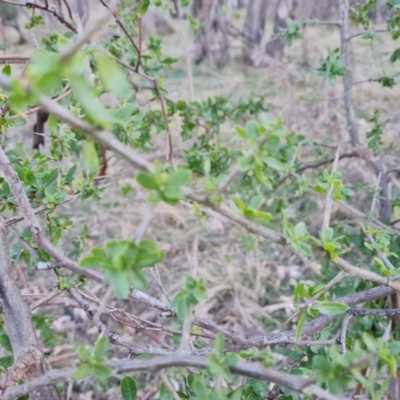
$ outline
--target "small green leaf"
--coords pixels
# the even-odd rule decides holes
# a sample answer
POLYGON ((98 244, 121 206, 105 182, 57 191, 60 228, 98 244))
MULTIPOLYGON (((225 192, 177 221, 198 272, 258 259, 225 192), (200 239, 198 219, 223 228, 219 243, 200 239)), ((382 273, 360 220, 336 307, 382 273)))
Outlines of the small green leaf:
POLYGON ((329 227, 323 231, 322 234, 322 238, 323 242, 330 242, 332 240, 334 233, 333 229, 329 227))
POLYGON ((103 379, 109 377, 112 373, 112 369, 102 365, 96 365, 92 366, 92 373, 95 377, 99 379, 103 379))
POLYGON ((83 361, 88 361, 90 358, 90 354, 91 356, 89 349, 85 346, 81 345, 83 346, 79 346, 77 350, 77 354, 80 360, 83 361))
POLYGON ((101 360, 106 354, 108 350, 108 338, 104 336, 97 341, 95 346, 93 355, 97 360, 101 360))
POLYGON ((106 276, 108 281, 111 282, 115 296, 120 299, 126 299, 129 295, 130 288, 129 287, 129 283, 124 273, 120 271, 109 271, 106 276))
POLYGON ((215 354, 220 357, 223 353, 224 343, 224 338, 222 334, 220 333, 218 333, 215 340, 214 345, 215 354))
POLYGON ((9 355, 10 356, 1 357, 0 360, 0 366, 5 369, 11 367, 13 364, 14 359, 13 356, 9 355))
POLYGON ((147 189, 153 190, 157 190, 159 188, 160 184, 154 175, 150 173, 146 172, 140 172, 137 176, 137 180, 139 184, 143 187, 147 189))
POLYGON ((239 133, 237 134, 243 138, 247 138, 247 134, 246 130, 242 127, 240 126, 236 126, 235 128, 237 133, 239 133))
POLYGON ((131 377, 127 376, 125 376, 122 380, 120 386, 121 393, 124 400, 136 400, 137 398, 137 387, 135 382, 131 377))
POLYGON ((235 204, 239 209, 242 213, 246 210, 246 206, 244 202, 239 198, 235 197, 233 200, 235 204))
POLYGON ((257 195, 252 198, 249 204, 249 208, 258 209, 261 205, 263 201, 264 197, 263 195, 257 195))
POLYGON ((294 229, 295 231, 295 236, 298 238, 300 238, 306 235, 307 233, 307 227, 304 222, 303 223, 302 221, 297 224, 296 225, 294 229))
POLYGON ((189 182, 190 182, 191 177, 191 173, 189 170, 181 169, 180 170, 174 171, 169 174, 166 182, 166 186, 170 188, 178 188, 185 185, 189 182))
POLYGON ((301 337, 302 332, 306 319, 306 314, 304 311, 297 325, 296 330, 296 340, 299 340, 301 337))
POLYGON ((330 253, 334 253, 336 248, 334 244, 335 243, 329 242, 324 242, 323 244, 323 248, 330 253))
POLYGON ((135 267, 140 269, 142 268, 154 266, 157 263, 162 261, 164 257, 164 253, 160 251, 159 251, 151 253, 143 254, 138 255, 138 256, 135 263, 135 267))
POLYGON ((9 336, 5 334, 1 334, 3 335, 0 335, 0 345, 6 350, 10 352, 12 352, 12 347, 10 341, 9 336))
POLYGON ((308 292, 305 288, 305 286, 304 282, 300 282, 296 287, 294 291, 294 299, 296 303, 299 303, 301 297, 309 297, 309 293, 308 292))
POLYGON ((284 164, 275 158, 267 156, 263 156, 265 157, 262 157, 262 160, 271 168, 278 171, 285 171, 286 169, 284 164))
POLYGON ((349 310, 349 306, 345 304, 341 303, 331 302, 325 302, 313 306, 313 310, 318 310, 321 314, 330 315, 335 315, 342 314, 348 311, 349 310))
POLYGON ((271 221, 273 219, 273 215, 267 212, 261 211, 255 211, 254 214, 255 217, 263 219, 267 221, 271 221))
POLYGON ((74 374, 74 379, 78 380, 83 379, 91 374, 92 374, 92 368, 90 364, 86 363, 82 364, 77 368, 77 369, 74 374))
POLYGON ((91 253, 80 261, 80 266, 84 268, 98 268, 108 260, 108 256, 106 252, 102 249, 98 248, 94 247, 96 248, 92 248, 91 253))
POLYGON ((100 164, 94 141, 91 139, 87 139, 87 140, 83 147, 83 151, 84 161, 87 168, 92 172, 97 170, 100 168, 100 164))
POLYGON ((96 57, 96 66, 97 70, 100 80, 105 88, 110 92, 114 94, 120 98, 125 98, 129 97, 132 93, 132 88, 121 68, 117 64, 117 63, 102 52, 99 52, 96 57))
POLYGON ((4 75, 11 76, 11 66, 9 65, 5 65, 2 70, 2 72, 4 75))

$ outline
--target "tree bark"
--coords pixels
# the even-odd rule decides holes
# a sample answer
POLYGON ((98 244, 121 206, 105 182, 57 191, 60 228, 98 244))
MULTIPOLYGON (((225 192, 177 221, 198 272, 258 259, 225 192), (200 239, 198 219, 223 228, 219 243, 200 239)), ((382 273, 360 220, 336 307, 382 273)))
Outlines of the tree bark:
POLYGON ((198 20, 203 27, 200 28, 195 41, 195 50, 194 61, 199 64, 207 58, 212 58, 217 67, 221 68, 227 65, 230 61, 229 44, 226 28, 226 21, 222 18, 220 9, 222 2, 221 0, 194 0, 192 12, 194 18, 198 20))
MULTIPOLYGON (((6 330, 9 337, 13 353, 14 361, 13 365, 1 373, 0 378, 0 392, 7 398, 7 389, 18 384, 20 380, 25 380, 36 376, 42 372, 43 354, 37 339, 34 326, 32 320, 31 310, 24 300, 15 280, 9 253, 9 248, 6 229, 4 225, 0 223, 0 292, 1 304, 0 311, 4 318, 6 330)), ((11 180, 19 179, 8 160, 3 150, 0 147, 0 166, 11 186, 14 183, 11 180)), ((59 400, 59 394, 54 386, 40 388, 31 398, 37 400, 59 400)))
POLYGON ((314 0, 298 0, 298 6, 296 10, 296 19, 309 19, 328 20, 337 18, 338 6, 338 2, 330 0, 318 0, 317 2, 314 0))
POLYGON ((252 56, 254 51, 260 44, 264 35, 267 12, 267 9, 269 4, 269 0, 249 0, 247 10, 243 34, 244 32, 243 47, 243 59, 246 64, 253 64, 252 56))

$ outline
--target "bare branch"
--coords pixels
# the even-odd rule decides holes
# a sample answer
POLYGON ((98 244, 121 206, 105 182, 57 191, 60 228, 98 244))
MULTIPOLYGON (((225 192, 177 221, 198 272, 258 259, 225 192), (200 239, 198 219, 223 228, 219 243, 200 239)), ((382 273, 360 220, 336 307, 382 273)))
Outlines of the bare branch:
MULTIPOLYGON (((313 384, 315 380, 308 378, 303 378, 269 369, 265 368, 262 364, 256 363, 250 363, 241 362, 230 368, 231 372, 240 375, 263 381, 273 382, 304 394, 311 394, 315 396, 319 399, 330 400, 339 400, 345 398, 332 395, 313 384)), ((189 367, 201 369, 206 369, 208 366, 207 360, 203 357, 175 354, 173 355, 144 360, 122 361, 117 363, 117 372, 121 373, 150 370, 155 372, 166 368, 175 367, 189 367)))
POLYGON ((67 380, 71 379, 74 373, 75 368, 66 368, 64 369, 53 370, 43 375, 35 378, 18 386, 13 387, 8 389, 5 396, 5 400, 16 400, 19 398, 29 394, 33 392, 39 388, 45 386, 52 384, 54 385, 67 380))
POLYGON ((5 55, 0 55, 0 64, 24 64, 29 60, 29 56, 18 55, 4 54, 5 55))
MULTIPOLYGON (((143 346, 136 343, 131 340, 124 339, 114 332, 110 331, 101 321, 99 317, 96 322, 96 326, 98 329, 99 333, 104 333, 109 339, 111 343, 124 347, 128 349, 131 355, 147 354, 162 355, 170 354, 173 352, 171 350, 167 349, 158 348, 150 346, 143 346)), ((95 318, 96 312, 87 301, 86 302, 76 289, 70 289, 70 292, 73 298, 77 301, 81 308, 85 311, 87 316, 89 320, 95 322, 95 318)))

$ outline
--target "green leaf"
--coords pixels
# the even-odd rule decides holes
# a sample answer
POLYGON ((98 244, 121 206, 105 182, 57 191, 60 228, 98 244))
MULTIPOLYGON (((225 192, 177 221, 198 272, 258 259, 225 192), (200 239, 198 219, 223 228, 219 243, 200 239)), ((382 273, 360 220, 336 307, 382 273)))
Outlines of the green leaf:
POLYGON ((148 283, 146 275, 142 273, 139 269, 134 269, 126 272, 129 280, 129 283, 134 287, 138 289, 143 291, 147 289, 148 285, 148 283))
POLYGON ((294 291, 294 298, 296 303, 298 303, 299 302, 301 297, 309 297, 309 293, 308 292, 305 288, 305 284, 304 282, 300 282, 296 287, 294 291))
POLYGON ((323 231, 322 234, 322 238, 323 242, 330 242, 332 240, 334 233, 333 229, 329 227, 323 231))
POLYGON ((313 296, 317 293, 321 291, 325 286, 324 284, 322 284, 312 287, 309 288, 309 293, 312 297, 313 296))
POLYGON ((121 381, 120 388, 122 396, 124 400, 136 400, 137 398, 137 389, 135 381, 130 377, 129 376, 125 376, 121 381))
POLYGON ((130 290, 129 285, 129 283, 126 277, 125 273, 124 273, 120 271, 111 271, 107 273, 107 279, 112 285, 115 296, 120 299, 126 299, 129 295, 130 290))
POLYGON ((146 172, 140 172, 137 176, 137 180, 139 184, 143 187, 147 189, 153 190, 157 190, 159 188, 160 184, 160 183, 153 174, 146 172))
POLYGON ((224 339, 223 335, 219 332, 216 337, 214 344, 215 355, 216 354, 218 356, 222 356, 224 347, 224 339))
POLYGON ((334 253, 336 249, 335 244, 331 242, 324 242, 323 244, 323 248, 330 253, 334 253))
POLYGON ((0 345, 6 350, 10 352, 12 352, 12 347, 10 341, 9 336, 5 334, 1 334, 3 335, 0 335, 0 345))
POLYGON ((99 159, 94 141, 91 139, 87 139, 87 140, 83 147, 83 154, 85 166, 92 172, 97 170, 100 168, 100 164, 99 159))
POLYGON ((131 96, 133 92, 132 87, 122 70, 115 61, 110 58, 103 52, 99 52, 96 56, 96 67, 99 77, 99 78, 106 90, 114 94, 120 98, 127 98, 131 96))
POLYGON ((255 167, 255 160, 253 156, 244 156, 239 158, 239 164, 240 170, 241 172, 245 172, 255 167))
POLYGON ((84 363, 79 366, 73 375, 74 379, 78 380, 83 379, 91 374, 92 374, 92 367, 90 364, 86 363, 84 363))
POLYGON ((254 214, 255 217, 266 220, 267 221, 271 221, 273 219, 273 215, 267 212, 261 211, 255 211, 254 214))
MULTIPOLYGON (((50 173, 46 174, 46 175, 43 180, 45 185, 48 186, 56 180, 58 176, 58 169, 52 169, 50 173)), ((33 179, 35 182, 35 178, 33 175, 33 179)))
POLYGON ((156 263, 161 262, 164 258, 164 253, 161 251, 157 249, 157 250, 152 252, 142 253, 138 255, 135 261, 135 268, 142 268, 154 266, 156 263))
POLYGON ((192 176, 191 171, 184 169, 179 169, 181 170, 174 171, 169 174, 166 183, 167 187, 175 189, 185 185, 190 182, 191 176, 192 176))
POLYGON ((235 128, 237 133, 239 133, 237 134, 243 138, 247 138, 247 134, 246 130, 242 127, 240 126, 236 126, 235 128))
POLYGON ((349 306, 345 304, 341 303, 331 302, 325 302, 313 306, 313 310, 318 310, 321 314, 330 315, 335 315, 342 314, 348 311, 349 310, 349 306))
POLYGON ((174 400, 173 396, 171 394, 163 382, 160 386, 160 388, 159 392, 160 392, 159 396, 159 400, 174 400))
POLYGON ((296 340, 299 340, 301 337, 302 332, 306 319, 306 315, 307 315, 304 311, 297 325, 296 330, 296 340))
POLYGON ((233 197, 233 200, 235 204, 239 209, 242 213, 246 210, 246 206, 244 202, 239 198, 235 197, 234 199, 233 197))
POLYGON ((86 268, 98 268, 102 265, 108 260, 108 256, 106 252, 102 249, 98 248, 94 247, 96 248, 92 248, 91 253, 86 257, 82 259, 79 263, 81 267, 86 268))
POLYGON ((9 355, 10 356, 1 357, 0 360, 0 366, 5 369, 11 367, 13 364, 13 360, 14 362, 13 356, 9 355))
POLYGON ((92 374, 97 378, 101 380, 110 376, 111 376, 112 372, 113 372, 112 369, 102 365, 95 365, 93 366, 92 367, 92 374))
POLYGON ((285 171, 286 169, 285 165, 281 162, 275 158, 269 156, 265 156, 261 158, 263 159, 262 160, 271 168, 278 171, 285 171))
POLYGON ((2 73, 7 76, 11 76, 11 66, 9 65, 5 65, 2 70, 2 73))
POLYGON ((74 177, 76 171, 78 167, 75 163, 75 165, 69 169, 67 173, 64 177, 64 180, 66 184, 71 183, 74 177))
POLYGON ((257 125, 257 123, 253 121, 249 121, 246 125, 246 136, 251 139, 255 139, 259 137, 258 123, 257 125))
POLYGON ((164 201, 170 204, 175 204, 179 202, 183 197, 183 194, 174 189, 173 190, 169 190, 167 189, 162 192, 162 197, 164 201))
POLYGON ((295 236, 298 238, 304 237, 307 233, 307 227, 304 222, 303 223, 302 221, 297 224, 296 225, 294 229, 295 232, 295 236))
POLYGON ((93 122, 105 128, 109 128, 113 124, 118 124, 120 121, 113 117, 111 112, 107 110, 101 101, 94 89, 88 81, 82 77, 74 76, 69 82, 77 99, 82 106, 86 113, 88 118, 93 122))
POLYGON ((77 350, 77 354, 80 360, 83 361, 87 361, 89 360, 91 355, 89 349, 85 346, 81 345, 83 346, 79 346, 77 350))
POLYGON ((261 195, 254 196, 251 200, 249 204, 249 208, 258 209, 261 205, 263 201, 264 197, 264 196, 260 194, 261 195))
POLYGON ((96 359, 100 361, 106 354, 108 350, 108 344, 109 342, 107 337, 103 336, 97 341, 94 349, 94 353, 93 354, 96 359))

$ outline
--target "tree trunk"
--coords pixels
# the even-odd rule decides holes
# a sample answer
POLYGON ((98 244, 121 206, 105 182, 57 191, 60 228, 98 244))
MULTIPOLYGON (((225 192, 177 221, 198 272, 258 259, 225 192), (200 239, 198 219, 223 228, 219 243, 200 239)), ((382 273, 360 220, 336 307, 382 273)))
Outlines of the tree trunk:
POLYGON ((318 3, 314 0, 298 0, 298 6, 296 12, 296 19, 309 19, 328 20, 337 18, 338 6, 338 1, 326 0, 318 0, 318 3))
POLYGON ((229 48, 229 44, 226 29, 226 22, 221 16, 220 8, 222 4, 222 0, 194 0, 192 12, 194 18, 198 20, 203 27, 199 29, 199 31, 195 40, 195 52, 194 61, 198 63, 202 62, 204 59, 209 58, 213 59, 217 67, 223 67, 227 65, 230 59, 229 48))
POLYGON ((266 51, 269 56, 278 59, 282 58, 285 45, 285 38, 282 36, 278 36, 281 29, 285 29, 287 26, 286 20, 289 18, 295 19, 295 11, 297 7, 299 0, 279 0, 276 6, 273 31, 271 39, 266 47, 266 51))
POLYGON ((254 51, 260 44, 264 35, 267 11, 269 0, 249 0, 247 10, 243 34, 244 34, 243 45, 243 56, 245 64, 253 64, 252 56, 254 51))
MULTIPOLYGON (((13 353, 14 361, 13 365, 2 372, 0 376, 0 397, 3 397, 8 388, 18 384, 20 380, 34 379, 34 376, 43 373, 42 365, 43 359, 43 354, 36 337, 35 328, 32 322, 32 317, 30 308, 26 303, 18 287, 14 277, 14 273, 10 259, 6 228, 0 223, 0 285, 1 313, 3 316, 7 333, 9 337, 13 353)), ((32 400, 59 400, 59 395, 57 389, 52 385, 43 387, 31 394, 32 400)), ((0 152, 0 163, 4 169, 4 165, 11 172, 11 167, 4 153, 0 152)), ((6 177, 10 180, 11 176, 15 177, 16 173, 13 171, 6 177)))

